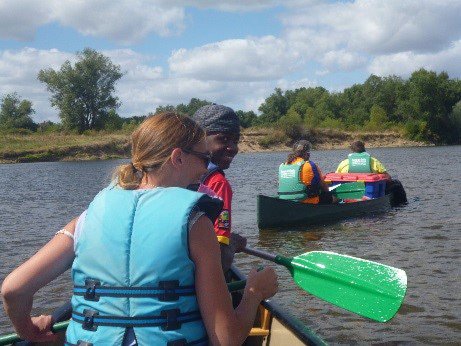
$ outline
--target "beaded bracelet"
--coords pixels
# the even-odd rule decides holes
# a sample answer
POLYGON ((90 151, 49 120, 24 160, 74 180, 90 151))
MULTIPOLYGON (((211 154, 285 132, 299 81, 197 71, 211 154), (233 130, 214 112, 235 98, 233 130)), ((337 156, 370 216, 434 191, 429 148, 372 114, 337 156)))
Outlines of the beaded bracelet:
POLYGON ((55 236, 59 234, 62 234, 68 237, 73 240, 74 240, 74 235, 65 229, 62 229, 58 231, 55 234, 55 236))

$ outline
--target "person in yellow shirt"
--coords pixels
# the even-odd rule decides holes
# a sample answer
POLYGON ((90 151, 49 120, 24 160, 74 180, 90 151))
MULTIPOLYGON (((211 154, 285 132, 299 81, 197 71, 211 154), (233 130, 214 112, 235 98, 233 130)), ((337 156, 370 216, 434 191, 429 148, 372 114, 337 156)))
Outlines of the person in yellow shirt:
POLYGON ((378 160, 376 158, 372 157, 366 152, 364 143, 361 141, 353 141, 350 146, 352 153, 348 155, 348 158, 342 161, 338 166, 336 173, 374 173, 385 174, 387 179, 386 188, 386 194, 392 194, 391 203, 394 206, 407 203, 406 193, 400 181, 396 179, 391 179, 391 178, 383 164, 378 160))
POLYGON ((373 173, 388 174, 386 169, 382 163, 377 159, 371 156, 366 152, 364 143, 361 141, 353 141, 350 146, 352 153, 348 155, 348 158, 342 161, 338 166, 335 173, 373 173))

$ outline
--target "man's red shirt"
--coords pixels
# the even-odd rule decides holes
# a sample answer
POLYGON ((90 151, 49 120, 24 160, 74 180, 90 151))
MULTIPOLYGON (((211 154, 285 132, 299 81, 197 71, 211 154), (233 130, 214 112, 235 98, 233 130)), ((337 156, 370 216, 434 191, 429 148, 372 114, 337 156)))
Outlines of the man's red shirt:
POLYGON ((233 192, 231 186, 229 182, 222 171, 218 170, 209 175, 203 182, 204 186, 205 185, 215 192, 219 198, 221 198, 223 202, 223 207, 222 211, 216 220, 214 224, 214 228, 219 242, 224 244, 229 245, 231 228, 231 204, 233 192))

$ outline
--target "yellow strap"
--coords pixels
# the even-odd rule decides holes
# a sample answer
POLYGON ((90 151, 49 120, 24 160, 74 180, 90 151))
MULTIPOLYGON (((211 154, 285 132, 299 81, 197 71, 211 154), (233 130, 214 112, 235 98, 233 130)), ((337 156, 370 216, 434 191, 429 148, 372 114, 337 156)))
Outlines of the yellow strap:
POLYGON ((228 237, 222 236, 217 236, 218 242, 222 243, 226 245, 229 245, 230 241, 228 237))

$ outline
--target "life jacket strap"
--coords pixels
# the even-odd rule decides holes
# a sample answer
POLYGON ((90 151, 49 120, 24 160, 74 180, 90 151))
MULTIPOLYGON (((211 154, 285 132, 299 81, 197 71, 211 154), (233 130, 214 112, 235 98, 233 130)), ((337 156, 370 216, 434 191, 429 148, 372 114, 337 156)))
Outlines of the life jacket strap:
POLYGON ((73 293, 77 296, 83 296, 85 300, 98 301, 100 297, 119 297, 126 298, 149 297, 157 298, 161 301, 177 301, 180 296, 190 296, 195 295, 195 285, 181 286, 179 284, 179 280, 164 281, 160 281, 158 286, 140 287, 126 287, 104 286, 101 285, 100 281, 92 279, 85 279, 85 286, 74 286, 73 293))
MULTIPOLYGON (((208 343, 208 337, 204 337, 197 340, 194 340, 189 342, 184 338, 167 342, 167 346, 192 346, 207 345, 208 343)), ((64 346, 93 346, 93 344, 85 341, 80 340, 75 344, 66 341, 64 346)))
POLYGON ((75 312, 72 313, 72 320, 78 323, 82 324, 82 328, 86 330, 93 331, 97 330, 98 326, 131 327, 160 327, 166 331, 179 329, 183 323, 186 323, 200 320, 201 316, 199 311, 195 311, 183 313, 178 309, 163 310, 159 316, 136 316, 132 317, 120 316, 101 316, 97 311, 89 309, 85 309, 83 313, 75 312))
POLYGON ((64 345, 67 346, 93 346, 93 343, 88 342, 80 340, 78 340, 76 344, 75 344, 65 341, 64 345))

